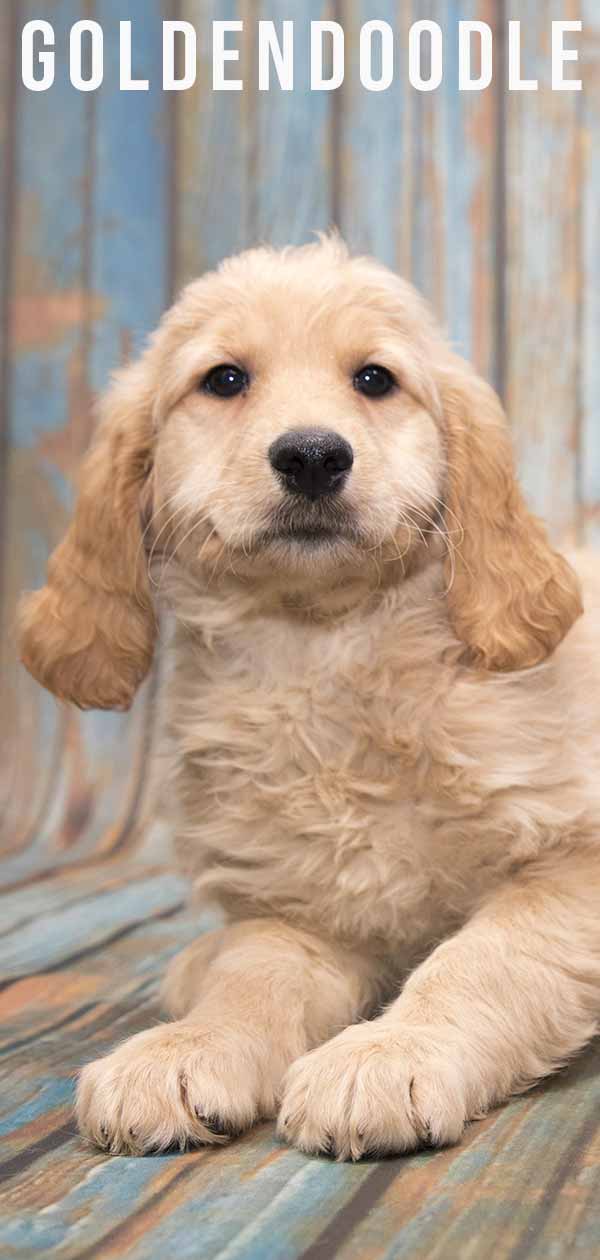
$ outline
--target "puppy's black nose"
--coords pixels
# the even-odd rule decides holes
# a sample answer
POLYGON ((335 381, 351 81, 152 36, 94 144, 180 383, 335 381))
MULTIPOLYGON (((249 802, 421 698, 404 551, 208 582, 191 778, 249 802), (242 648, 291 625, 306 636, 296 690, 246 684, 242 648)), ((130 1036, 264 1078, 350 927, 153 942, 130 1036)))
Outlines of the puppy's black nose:
POLYGON ((340 490, 353 463, 353 451, 349 443, 337 433, 322 428, 290 430, 279 436, 271 445, 268 452, 271 466, 278 473, 287 490, 313 500, 340 490))

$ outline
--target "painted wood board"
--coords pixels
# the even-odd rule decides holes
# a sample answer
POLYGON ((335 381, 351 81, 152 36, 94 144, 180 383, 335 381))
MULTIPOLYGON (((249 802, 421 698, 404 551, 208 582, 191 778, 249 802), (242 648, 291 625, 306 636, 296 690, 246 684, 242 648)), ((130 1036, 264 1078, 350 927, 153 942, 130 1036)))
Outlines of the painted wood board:
MULTIPOLYGON (((175 169, 176 175, 174 270, 176 288, 213 266, 224 257, 245 247, 251 241, 251 183, 259 178, 253 155, 253 121, 250 104, 250 93, 234 91, 213 92, 211 51, 207 34, 213 21, 246 21, 252 10, 250 0, 180 0, 181 19, 189 22, 198 29, 198 73, 195 87, 185 92, 175 104, 175 169)), ((243 35, 233 33, 227 37, 227 47, 239 47, 242 66, 248 62, 249 41, 247 30, 243 35)), ((235 67, 228 69, 228 77, 239 77, 235 67)))
MULTIPOLYGON (((75 468, 90 431, 90 399, 113 365, 137 346, 175 285, 256 238, 303 239, 333 213, 355 247, 370 249, 421 283, 459 344, 488 376, 505 383, 528 494, 560 531, 582 528, 597 543, 600 454, 598 407, 598 149, 597 14, 585 0, 586 93, 574 101, 568 95, 503 98, 501 115, 495 93, 456 101, 453 54, 443 90, 419 100, 402 86, 371 98, 356 91, 356 32, 369 6, 341 0, 328 12, 346 25, 350 66, 343 91, 327 99, 259 97, 248 34, 239 44, 251 79, 248 93, 211 93, 205 39, 197 90, 162 101, 159 93, 121 98, 110 81, 93 102, 73 93, 63 77, 47 98, 21 94, 10 140, 17 163, 14 231, 11 235, 11 336, 20 346, 10 373, 9 535, 27 547, 10 549, 9 598, 37 579, 69 507, 75 468), (323 159, 321 182, 301 177, 313 135, 323 159), (380 171, 379 181, 364 178, 365 153, 380 171)), ((597 1050, 592 1049, 565 1074, 472 1127, 459 1149, 349 1167, 303 1157, 280 1146, 267 1125, 225 1150, 143 1160, 109 1159, 81 1146, 71 1119, 75 1066, 160 1017, 155 994, 168 957, 212 921, 180 906, 183 891, 171 873, 93 856, 124 844, 147 846, 144 764, 149 750, 143 702, 129 719, 63 717, 21 673, 12 672, 26 690, 18 699, 21 738, 12 740, 14 780, 4 879, 20 886, 0 899, 5 988, 0 995, 1 1248, 9 1255, 160 1257, 175 1245, 182 1255, 233 1258, 477 1257, 482 1254, 531 1260, 594 1255, 599 1245, 600 1092, 597 1050)), ((118 17, 133 19, 139 69, 159 70, 160 5, 97 0, 93 14, 104 24, 109 66, 118 17)), ((399 23, 403 48, 408 21, 433 16, 447 32, 461 15, 498 23, 504 9, 482 0, 473 8, 449 1, 397 6, 383 0, 377 15, 399 23)), ((525 56, 548 79, 548 19, 566 10, 528 3, 513 9, 529 32, 525 56)), ((212 17, 257 17, 256 4, 183 0, 177 11, 204 31, 212 17)), ((79 4, 19 4, 19 22, 48 13, 62 42, 79 4)), ((306 23, 310 11, 295 4, 264 7, 264 16, 306 23)))
POLYGON ((0 10, 0 407, 2 411, 0 418, 0 442, 4 445, 8 441, 5 391, 7 383, 5 377, 10 348, 6 341, 7 327, 7 309, 10 262, 11 203, 14 185, 13 177, 14 104, 16 77, 15 69, 11 54, 15 41, 15 15, 12 5, 6 3, 0 10))
MULTIPOLYGON (((0 7, 0 702, 16 723, 14 675, 14 655, 9 637, 9 628, 12 615, 5 592, 5 572, 9 562, 9 544, 7 527, 7 466, 10 441, 8 399, 10 364, 9 318, 12 212, 15 123, 14 114, 16 77, 11 56, 14 43, 14 10, 12 5, 0 7)), ((0 759, 0 815, 6 815, 14 788, 16 766, 13 740, 9 748, 5 748, 0 759)))
MULTIPOLYGON (((252 14, 259 20, 272 19, 281 38, 283 19, 294 22, 294 91, 281 91, 273 71, 270 91, 259 91, 255 74, 249 93, 249 103, 255 115, 253 156, 254 172, 250 172, 251 215, 250 239, 279 245, 303 243, 312 239, 318 230, 325 231, 333 225, 335 209, 334 111, 340 107, 332 91, 310 91, 310 22, 331 18, 331 6, 323 0, 260 0, 252 14)), ((256 65, 256 43, 254 39, 253 60, 256 65)))
MULTIPOLYGON (((161 90, 163 4, 145 5, 134 23, 134 74, 148 77, 152 89, 146 93, 120 93, 117 79, 119 19, 132 13, 131 7, 111 0, 99 0, 94 12, 104 31, 106 79, 98 94, 79 94, 68 85, 65 72, 47 97, 21 91, 16 145, 19 170, 17 212, 29 233, 45 233, 37 279, 17 248, 12 313, 26 309, 17 332, 34 326, 43 308, 35 286, 56 284, 57 294, 46 297, 51 327, 47 344, 14 358, 11 412, 15 434, 9 478, 16 509, 26 516, 9 522, 9 531, 25 540, 25 549, 15 548, 9 583, 12 613, 19 589, 42 582, 46 556, 62 532, 72 498, 76 467, 93 431, 95 396, 106 386, 111 371, 136 352, 168 303, 171 286, 170 104, 161 90), (34 408, 48 428, 35 449, 21 429, 34 408), (31 502, 42 515, 35 547, 31 543, 31 502), (22 462, 33 464, 34 486, 24 495, 22 462), (65 270, 76 269, 78 288, 65 291, 65 270), (36 211, 27 210, 28 178, 32 185, 36 211), (70 214, 62 207, 65 195, 71 199, 70 214), (78 162, 70 182, 68 166, 78 162), (66 327, 60 327, 62 302, 66 327)), ((44 863, 53 849, 60 860, 121 843, 133 826, 149 760, 147 711, 154 687, 146 686, 130 717, 60 710, 13 664, 9 673, 31 704, 30 723, 36 724, 38 708, 57 731, 48 755, 47 788, 33 812, 35 843, 14 862, 13 878, 19 878, 30 862, 44 863)), ((21 744, 13 743, 15 770, 10 792, 20 827, 6 819, 6 847, 22 848, 32 833, 22 821, 30 774, 41 787, 42 775, 20 756, 21 744), (15 790, 14 779, 21 776, 22 791, 15 790)), ((76 3, 52 13, 57 43, 64 46, 69 25, 79 15, 76 3)), ((41 753, 46 742, 44 729, 37 738, 22 741, 41 753)), ((22 699, 19 716, 24 723, 29 709, 22 699)))
POLYGON ((581 19, 584 25, 585 36, 582 72, 585 76, 585 88, 580 106, 581 146, 581 258, 580 263, 581 285, 580 303, 581 337, 581 417, 578 438, 579 478, 582 538, 589 545, 600 547, 600 11, 594 0, 587 0, 581 7, 581 19))
MULTIPOLYGON (((8 620, 10 625, 20 590, 41 583, 47 555, 63 532, 71 495, 71 477, 86 441, 88 427, 76 424, 76 395, 83 370, 86 311, 84 216, 82 194, 89 171, 89 121, 86 97, 72 91, 64 64, 58 70, 51 98, 20 88, 17 99, 14 145, 15 182, 11 248, 12 253, 9 334, 12 352, 7 394, 11 443, 7 452, 5 525, 10 542, 4 578, 8 620), (66 457, 59 466, 55 446, 65 432, 71 435, 68 444, 62 439, 66 457), (49 171, 60 172, 60 179, 48 178, 49 171)), ((65 732, 55 705, 16 665, 16 655, 9 639, 12 666, 8 667, 6 703, 14 736, 9 817, 5 818, 5 846, 21 848, 35 830, 39 843, 45 834, 43 824, 56 788, 57 753, 65 732)), ((64 42, 68 29, 79 13, 75 0, 35 4, 27 2, 19 7, 19 22, 51 14, 57 39, 64 42)))
POLYGON ((509 3, 507 16, 521 21, 524 76, 539 78, 539 91, 505 94, 507 167, 506 172, 506 394, 524 488, 535 511, 547 517, 555 539, 575 537, 578 523, 577 449, 579 433, 578 385, 580 365, 579 307, 580 294, 579 227, 580 192, 579 179, 580 162, 579 93, 550 91, 550 43, 551 19, 578 17, 579 5, 563 0, 553 0, 542 6, 530 0, 517 5, 509 3))
POLYGON ((502 333, 497 326, 497 280, 493 247, 498 233, 498 206, 495 190, 498 147, 501 143, 497 94, 492 88, 483 93, 459 93, 457 26, 460 18, 471 17, 486 21, 496 29, 494 6, 485 3, 475 7, 451 2, 429 6, 416 1, 411 10, 412 22, 430 16, 441 25, 444 54, 444 80, 439 90, 429 93, 413 93, 413 138, 409 147, 413 183, 412 192, 411 272, 414 282, 430 298, 458 351, 473 360, 486 376, 501 385, 501 373, 497 355, 502 333))
MULTIPOLYGON (((337 204, 338 226, 353 250, 373 254, 388 265, 398 269, 409 279, 412 273, 410 241, 412 224, 412 168, 407 158, 413 115, 411 94, 407 90, 401 60, 410 5, 398 6, 395 0, 387 0, 377 8, 377 18, 392 25, 399 24, 395 65, 397 77, 387 90, 371 93, 362 88, 359 77, 359 38, 361 25, 375 15, 367 0, 343 0, 340 17, 345 32, 346 70, 344 85, 336 99, 337 177, 337 204)), ((380 71, 380 60, 375 56, 375 71, 380 71)))
MULTIPOLYGON (((506 1260, 557 1260, 594 1255, 600 1235, 599 1189, 600 1185, 600 1080, 597 1046, 548 1084, 508 1104, 470 1127, 460 1147, 351 1166, 304 1156, 279 1144, 269 1123, 224 1148, 140 1159, 107 1157, 83 1144, 75 1133, 71 1112, 74 1069, 124 1037, 151 1025, 158 1019, 157 988, 168 959, 196 934, 215 922, 191 909, 162 913, 158 904, 143 924, 139 920, 139 902, 160 879, 160 872, 112 862, 113 897, 105 887, 107 941, 92 940, 83 953, 75 936, 62 956, 48 967, 39 946, 24 950, 22 975, 0 992, 0 1249, 14 1260, 40 1254, 67 1260, 89 1256, 158 1260, 175 1245, 182 1259, 231 1260, 340 1260, 471 1257, 492 1254, 506 1260)), ((60 919, 61 889, 67 915, 72 912, 73 875, 64 875, 30 886, 37 910, 43 912, 44 888, 49 895, 45 910, 60 919)), ((90 871, 85 888, 77 875, 82 925, 97 898, 90 871)))
MULTIPOLYGON (((133 4, 117 0, 95 0, 94 17, 104 31, 105 82, 93 98, 91 173, 88 210, 89 218, 88 301, 102 304, 103 318, 90 320, 86 350, 88 408, 105 388, 113 371, 136 356, 169 302, 172 284, 171 265, 172 162, 171 145, 172 97, 162 91, 162 24, 170 9, 162 0, 133 4), (148 80, 148 91, 120 91, 118 74, 119 22, 127 17, 132 23, 133 77, 148 80)), ((143 788, 150 755, 149 715, 154 689, 152 684, 144 686, 128 716, 104 713, 87 714, 79 720, 80 758, 106 781, 94 795, 93 814, 76 842, 81 852, 120 844, 132 823, 132 816, 143 788), (122 751, 118 765, 113 754, 116 746, 122 751)))
POLYGON ((430 300, 458 350, 474 360, 481 371, 498 385, 500 381, 497 276, 495 253, 499 207, 495 191, 499 146, 499 92, 458 93, 457 23, 463 17, 488 22, 494 30, 498 27, 497 7, 487 0, 472 6, 448 0, 399 6, 391 0, 374 11, 366 0, 345 0, 342 10, 349 62, 345 84, 338 106, 340 227, 354 249, 371 252, 412 280, 430 300), (359 34, 362 25, 375 16, 399 30, 395 46, 395 82, 386 90, 371 93, 361 85, 359 75, 359 34), (408 83, 408 32, 412 23, 425 17, 440 23, 444 55, 444 78, 439 90, 419 94, 408 83))

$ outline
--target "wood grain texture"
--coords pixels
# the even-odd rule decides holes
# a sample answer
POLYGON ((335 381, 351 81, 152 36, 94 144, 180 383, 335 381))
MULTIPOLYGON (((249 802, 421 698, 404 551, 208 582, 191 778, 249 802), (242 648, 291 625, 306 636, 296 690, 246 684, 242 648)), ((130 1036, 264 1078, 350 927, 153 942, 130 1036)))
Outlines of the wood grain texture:
MULTIPOLYGON (((0 239, 8 347, 5 420, 11 438, 4 455, 6 538, 3 596, 10 615, 20 589, 37 583, 68 516, 78 462, 92 430, 92 402, 115 366, 136 352, 175 288, 228 254, 256 241, 301 241, 336 220, 354 248, 373 252, 424 288, 458 347, 506 392, 527 494, 558 534, 577 534, 600 546, 600 18, 594 1, 478 0, 381 0, 376 9, 364 0, 74 0, 13 0, 0 8, 0 162, 14 175, 0 186, 0 239), (12 95, 21 25, 30 17, 48 17, 63 51, 70 24, 85 15, 102 22, 107 82, 96 96, 79 95, 69 85, 62 53, 51 93, 12 95), (339 93, 307 93, 308 23, 312 17, 337 18, 346 30, 346 81, 339 93), (295 93, 257 91, 255 22, 295 20, 295 93), (495 34, 495 88, 484 93, 458 94, 456 25, 460 17, 488 21, 495 34), (198 29, 199 76, 194 91, 162 96, 160 22, 169 16, 191 21, 198 29), (408 25, 424 16, 442 24, 446 76, 438 92, 420 95, 406 85, 408 25), (357 79, 360 24, 376 16, 396 27, 396 81, 386 93, 367 93, 357 79), (550 21, 571 16, 584 20, 583 94, 550 93, 550 21), (238 46, 245 91, 212 93, 209 30, 212 19, 244 20, 247 28, 227 41, 238 46), (506 94, 502 34, 508 16, 522 21, 524 73, 540 77, 540 93, 506 94), (149 93, 118 93, 115 71, 119 19, 133 21, 134 72, 150 79, 149 93)), ((103 1258, 205 1260, 480 1260, 586 1260, 598 1251, 600 1235, 600 1078, 597 1047, 552 1082, 472 1125, 459 1148, 350 1167, 304 1157, 279 1145, 269 1124, 224 1149, 145 1159, 110 1159, 82 1145, 71 1118, 76 1067, 160 1018, 157 988, 170 956, 216 920, 209 910, 183 909, 186 887, 165 865, 165 843, 154 819, 147 775, 153 728, 148 689, 129 718, 61 712, 16 667, 14 644, 5 623, 2 647, 8 662, 2 699, 6 745, 0 907, 0 1249, 10 1260, 103 1258)))
POLYGON ((579 93, 551 91, 550 35, 552 19, 578 18, 579 5, 569 0, 553 0, 542 6, 531 0, 508 6, 508 17, 521 19, 523 75, 539 79, 539 91, 506 93, 506 290, 507 324, 506 392, 523 482, 529 500, 537 512, 547 516, 555 538, 574 537, 578 521, 577 451, 579 438, 580 306, 580 204, 581 136, 578 119, 579 93))
MULTIPOLYGON (((6 579, 9 553, 7 500, 8 480, 8 461, 10 444, 8 395, 10 370, 9 322, 10 318, 12 209, 14 186, 14 160, 16 73, 11 54, 15 43, 16 15, 14 4, 7 4, 0 9, 0 702, 15 719, 14 656, 9 638, 9 629, 12 611, 8 604, 6 579)), ((15 763, 13 741, 9 749, 5 748, 0 759, 0 816, 7 814, 13 791, 15 763)))
MULTIPOLYGON (((89 246, 87 283, 88 319, 86 354, 87 386, 92 402, 106 386, 112 370, 135 357, 169 303, 172 284, 171 267, 171 96, 162 92, 162 24, 171 7, 162 0, 145 0, 144 5, 132 5, 121 0, 95 0, 94 16, 104 31, 105 81, 91 103, 91 175, 87 207, 89 246), (119 91, 119 20, 132 19, 133 76, 148 80, 149 91, 119 91), (102 319, 92 318, 95 306, 102 307, 102 319)), ((77 843, 81 852, 120 844, 140 803, 150 750, 148 739, 148 706, 152 703, 153 685, 143 688, 130 715, 90 713, 81 719, 79 753, 85 765, 93 765, 95 780, 104 784, 94 795, 92 815, 77 843), (115 764, 114 748, 121 748, 120 762, 115 764)))
POLYGON ((330 228, 334 216, 333 105, 330 92, 309 92, 309 20, 331 16, 330 7, 318 0, 305 4, 298 0, 252 3, 248 0, 215 4, 197 0, 183 0, 180 13, 201 32, 197 85, 177 102, 177 218, 175 240, 176 277, 178 285, 203 271, 228 254, 262 241, 279 244, 308 241, 315 231, 330 228), (295 91, 282 91, 273 72, 270 92, 259 92, 257 62, 257 21, 272 19, 280 36, 282 20, 294 20, 295 91), (207 35, 212 18, 244 22, 244 31, 229 33, 226 46, 240 50, 239 64, 227 67, 227 78, 243 78, 244 91, 213 91, 210 52, 207 35))
MULTIPOLYGON (((15 123, 15 180, 11 248, 12 252, 9 335, 12 353, 7 391, 11 444, 7 453, 5 523, 9 539, 4 585, 9 627, 20 590, 40 584, 47 556, 63 532, 71 496, 71 478, 90 431, 78 405, 84 373, 86 320, 84 187, 89 176, 89 122, 87 98, 71 89, 64 60, 50 95, 19 90, 15 123), (49 179, 49 171, 60 171, 61 179, 49 179)), ((63 733, 55 704, 16 668, 14 647, 9 643, 13 666, 8 675, 6 702, 14 735, 9 816, 5 818, 6 844, 18 849, 34 830, 39 847, 48 845, 47 821, 56 788, 57 749, 63 733)), ((19 7, 19 22, 51 15, 58 40, 64 41, 79 9, 74 0, 61 0, 56 4, 24 4, 19 7)), ((20 57, 18 46, 12 56, 20 57)))
MULTIPOLYGON (((156 0, 133 22, 134 74, 149 78, 150 92, 118 91, 119 19, 131 15, 131 7, 114 0, 97 0, 93 13, 104 29, 105 81, 97 95, 78 94, 67 82, 64 57, 57 58, 57 82, 49 95, 20 91, 16 146, 19 175, 15 230, 16 252, 11 310, 15 344, 10 406, 15 426, 8 471, 12 515, 8 529, 18 542, 7 582, 12 613, 19 590, 41 582, 46 556, 62 532, 72 495, 75 470, 94 428, 94 397, 105 387, 111 370, 134 354, 163 311, 171 292, 169 98, 163 94, 161 41, 164 6, 156 0)), ((6 818, 6 845, 22 850, 26 839, 34 835, 34 845, 13 860, 12 878, 17 880, 33 859, 41 864, 118 845, 137 823, 149 753, 147 710, 153 686, 146 687, 131 716, 62 712, 15 668, 13 656, 11 677, 17 680, 25 698, 17 708, 24 735, 12 744, 14 759, 9 792, 17 821, 6 818), (21 755, 26 747, 46 760, 46 774, 21 755), (28 735, 40 709, 45 727, 37 740, 28 735), (39 803, 27 801, 31 774, 39 792, 39 803)), ((69 27, 80 13, 75 3, 51 8, 58 48, 65 47, 69 27)))
POLYGON ((374 16, 368 0, 343 0, 340 16, 346 35, 346 78, 337 104, 338 164, 338 226, 353 249, 374 254, 387 264, 400 270, 410 279, 412 272, 411 243, 413 203, 413 168, 407 158, 409 138, 413 124, 413 100, 408 88, 402 60, 410 5, 399 6, 394 0, 388 0, 378 7, 377 18, 399 28, 395 61, 396 77, 391 87, 373 94, 362 87, 359 76, 359 37, 361 25, 374 16))
POLYGON ((7 3, 0 10, 0 409, 0 440, 4 450, 8 442, 6 404, 6 371, 9 348, 6 339, 8 328, 8 304, 10 277, 10 255, 9 244, 11 228, 11 208, 14 185, 13 178, 14 132, 15 128, 14 106, 15 100, 16 72, 11 53, 15 43, 16 25, 16 16, 13 4, 7 3))
POLYGON ((442 28, 444 55, 444 80, 438 92, 414 93, 412 124, 416 133, 408 148, 413 171, 411 253, 411 273, 415 283, 430 297, 457 350, 473 360, 485 376, 501 384, 497 351, 502 339, 498 321, 497 287, 499 280, 495 251, 498 238, 499 212, 496 175, 501 134, 497 90, 476 93, 458 92, 458 22, 465 17, 488 22, 494 32, 499 26, 497 5, 485 2, 474 5, 448 0, 432 5, 416 0, 411 9, 411 21, 432 17, 442 28))
MULTIPOLYGON (((280 36, 283 18, 294 21, 294 91, 281 91, 273 73, 271 91, 258 91, 255 75, 249 90, 249 103, 256 119, 253 152, 254 171, 250 173, 251 218, 250 238, 275 244, 302 243, 311 239, 316 231, 331 228, 334 218, 334 111, 337 107, 332 91, 310 91, 310 21, 332 18, 331 5, 319 0, 262 0, 253 7, 256 18, 273 20, 280 36)), ((256 64, 256 39, 251 44, 251 56, 256 64)))
POLYGON ((600 1082, 597 1047, 550 1083, 472 1125, 459 1148, 351 1166, 303 1156, 278 1144, 270 1124, 223 1148, 139 1159, 109 1158, 83 1145, 75 1133, 71 1111, 74 1070, 124 1037, 151 1025, 158 1019, 157 986, 169 958, 195 935, 216 925, 214 915, 179 908, 184 885, 158 868, 132 868, 129 862, 106 862, 86 872, 61 873, 13 894, 15 914, 41 916, 49 931, 36 933, 13 919, 3 954, 4 986, 0 994, 0 1250, 12 1260, 26 1260, 38 1254, 62 1260, 90 1257, 160 1260, 174 1247, 183 1260, 335 1260, 449 1259, 493 1254, 503 1260, 564 1260, 595 1255, 600 1224, 600 1125, 600 1082), (143 900, 149 911, 141 923, 139 907, 143 900))
POLYGON ((581 344, 581 419, 578 448, 582 538, 589 545, 600 547, 600 220, 600 10, 594 0, 587 0, 580 9, 585 31, 584 51, 582 72, 585 76, 585 91, 582 95, 580 120, 581 132, 581 253, 580 266, 581 344))
POLYGON ((398 5, 392 0, 378 6, 376 16, 398 31, 395 49, 395 80, 390 88, 378 93, 366 91, 359 78, 359 34, 362 24, 376 15, 367 0, 343 0, 342 18, 347 35, 349 65, 339 108, 339 221, 343 233, 355 248, 372 252, 408 277, 428 296, 458 350, 472 359, 487 377, 500 384, 497 242, 501 208, 498 197, 497 170, 501 146, 498 91, 458 92, 458 21, 465 18, 488 22, 498 39, 499 8, 490 0, 468 5, 452 0, 398 5), (439 23, 443 34, 444 78, 438 91, 417 93, 408 82, 408 32, 411 24, 425 17, 439 23))
MULTIPOLYGON (((198 73, 195 87, 183 93, 176 104, 175 158, 176 169, 175 277, 177 287, 212 267, 222 258, 246 246, 251 241, 251 181, 258 177, 253 158, 253 121, 250 106, 251 91, 213 91, 211 50, 208 35, 212 20, 246 21, 251 15, 251 0, 180 0, 181 20, 189 21, 198 31, 198 73)), ((242 67, 248 62, 249 34, 228 36, 228 46, 239 47, 242 67)), ((228 70, 228 78, 240 77, 236 67, 228 70)))

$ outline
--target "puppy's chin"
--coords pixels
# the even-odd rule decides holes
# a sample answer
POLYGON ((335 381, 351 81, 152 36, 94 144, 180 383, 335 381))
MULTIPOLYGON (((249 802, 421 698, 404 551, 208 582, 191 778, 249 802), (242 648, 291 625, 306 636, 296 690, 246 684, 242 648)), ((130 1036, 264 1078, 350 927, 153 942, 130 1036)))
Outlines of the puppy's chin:
POLYGON ((302 521, 271 525, 257 532, 234 567, 240 576, 271 580, 280 588, 319 592, 350 583, 380 589, 403 581, 443 554, 442 534, 426 537, 412 526, 399 523, 384 537, 374 535, 362 527, 359 518, 348 517, 336 528, 333 524, 302 521))
POLYGON ((289 573, 295 577, 302 574, 313 577, 358 570, 365 564, 365 553, 354 538, 324 530, 300 529, 296 532, 271 537, 262 544, 262 550, 269 563, 281 573, 289 573))

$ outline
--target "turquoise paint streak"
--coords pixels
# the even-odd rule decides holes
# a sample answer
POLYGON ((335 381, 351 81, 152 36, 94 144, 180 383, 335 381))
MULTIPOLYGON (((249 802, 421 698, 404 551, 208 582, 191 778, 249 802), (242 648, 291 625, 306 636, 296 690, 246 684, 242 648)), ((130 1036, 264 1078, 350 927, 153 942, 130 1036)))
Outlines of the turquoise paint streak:
POLYGON ((142 924, 151 914, 167 911, 181 901, 185 886, 175 875, 162 874, 149 879, 134 882, 128 887, 87 899, 81 905, 69 906, 63 910, 40 916, 32 923, 3 938, 1 969, 5 978, 13 978, 56 965, 77 950, 99 945, 114 933, 129 925, 142 924))

